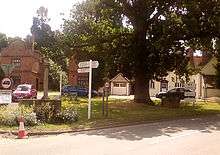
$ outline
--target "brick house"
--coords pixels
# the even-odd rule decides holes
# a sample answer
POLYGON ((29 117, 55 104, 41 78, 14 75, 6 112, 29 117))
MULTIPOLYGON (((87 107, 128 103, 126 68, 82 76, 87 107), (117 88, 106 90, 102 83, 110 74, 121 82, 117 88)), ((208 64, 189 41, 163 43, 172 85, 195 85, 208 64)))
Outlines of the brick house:
POLYGON ((15 87, 19 84, 28 83, 28 84, 32 84, 34 88, 38 90, 43 88, 43 80, 44 66, 43 59, 39 51, 35 50, 33 51, 32 47, 27 43, 21 40, 17 40, 13 42, 6 48, 2 49, 1 53, 0 54, 0 64, 3 65, 5 64, 13 66, 11 72, 7 73, 6 72, 6 76, 12 78, 13 80, 13 87, 15 87))
POLYGON ((78 73, 77 71, 78 67, 77 63, 78 64, 77 60, 76 60, 75 56, 73 56, 69 59, 68 74, 68 81, 69 85, 77 86, 76 85, 83 87, 88 88, 88 73, 78 73))

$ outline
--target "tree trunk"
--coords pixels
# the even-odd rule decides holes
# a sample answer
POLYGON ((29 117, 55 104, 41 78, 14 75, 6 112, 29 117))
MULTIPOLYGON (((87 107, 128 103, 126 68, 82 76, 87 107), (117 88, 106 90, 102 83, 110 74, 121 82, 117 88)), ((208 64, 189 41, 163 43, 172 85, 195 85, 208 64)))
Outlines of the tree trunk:
POLYGON ((143 19, 143 21, 134 23, 134 32, 133 49, 135 60, 134 68, 135 80, 135 84, 134 101, 137 103, 144 103, 153 104, 153 103, 150 98, 149 91, 149 84, 150 76, 147 76, 148 71, 147 64, 147 59, 148 55, 147 51, 146 34, 146 24, 143 19))
POLYGON ((134 101, 137 103, 146 103, 147 96, 147 92, 148 88, 146 82, 147 84, 147 80, 143 75, 143 73, 136 73, 135 78, 135 84, 134 101))
POLYGON ((150 80, 143 75, 143 72, 138 73, 140 74, 136 73, 135 80, 135 86, 134 99, 135 103, 146 103, 144 104, 154 105, 153 101, 150 99, 149 86, 149 82, 150 80))

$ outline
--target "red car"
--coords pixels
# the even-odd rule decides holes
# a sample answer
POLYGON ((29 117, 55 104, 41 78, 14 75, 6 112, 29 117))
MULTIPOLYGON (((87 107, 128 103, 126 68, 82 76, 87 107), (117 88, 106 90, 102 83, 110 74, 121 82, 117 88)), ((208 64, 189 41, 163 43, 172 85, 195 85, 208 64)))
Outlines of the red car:
POLYGON ((13 101, 17 101, 21 99, 28 99, 37 98, 37 93, 36 89, 33 89, 33 86, 29 84, 20 84, 22 85, 18 85, 16 89, 13 91, 12 95, 12 99, 13 101))

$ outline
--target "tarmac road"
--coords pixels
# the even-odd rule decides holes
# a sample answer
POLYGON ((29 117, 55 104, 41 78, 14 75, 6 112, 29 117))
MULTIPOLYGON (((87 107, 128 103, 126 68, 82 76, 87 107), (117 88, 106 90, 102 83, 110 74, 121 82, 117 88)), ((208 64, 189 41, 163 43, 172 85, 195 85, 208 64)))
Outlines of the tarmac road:
POLYGON ((213 116, 209 117, 206 117, 194 119, 185 119, 138 125, 92 131, 77 133, 48 136, 40 136, 22 140, 0 138, 0 155, 149 155, 215 155, 220 154, 220 116, 213 116))

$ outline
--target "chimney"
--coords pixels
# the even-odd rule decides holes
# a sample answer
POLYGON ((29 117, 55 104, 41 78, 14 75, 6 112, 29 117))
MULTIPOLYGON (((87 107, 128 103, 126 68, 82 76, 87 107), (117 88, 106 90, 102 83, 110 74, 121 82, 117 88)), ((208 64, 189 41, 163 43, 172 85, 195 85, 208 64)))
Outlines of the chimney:
POLYGON ((187 56, 189 59, 190 64, 194 66, 194 50, 191 48, 189 48, 185 51, 187 51, 187 56))
POLYGON ((211 54, 207 51, 202 51, 202 63, 205 64, 209 61, 207 60, 210 60, 211 56, 211 54))

